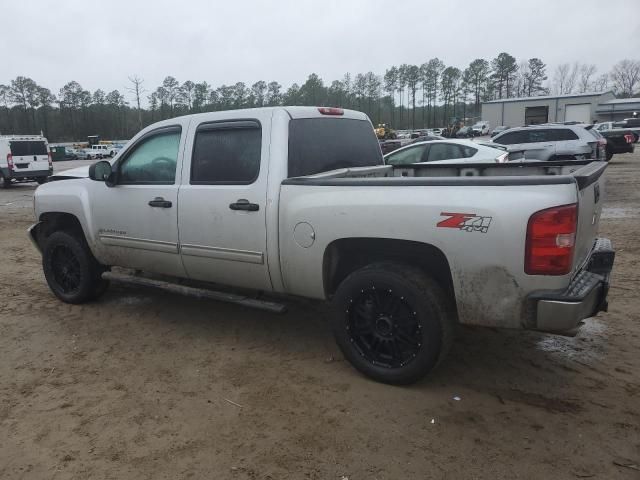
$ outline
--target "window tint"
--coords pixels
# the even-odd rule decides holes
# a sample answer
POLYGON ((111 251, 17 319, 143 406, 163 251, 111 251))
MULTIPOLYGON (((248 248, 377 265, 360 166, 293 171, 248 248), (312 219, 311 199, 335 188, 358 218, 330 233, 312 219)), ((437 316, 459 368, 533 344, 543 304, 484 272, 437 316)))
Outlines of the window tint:
POLYGON ((460 146, 460 147, 462 151, 463 158, 469 158, 475 155, 478 150, 475 148, 468 146, 460 146))
POLYGON ((427 146, 425 143, 421 145, 417 145, 391 154, 386 158, 386 163, 390 165, 406 165, 416 163, 422 161, 422 156, 424 151, 427 146))
POLYGON ((508 145, 524 143, 527 143, 526 132, 522 131, 512 131, 514 132, 509 132, 499 136, 499 137, 494 138, 494 142, 499 144, 508 145))
POLYGON ((335 169, 382 165, 383 161, 380 146, 372 127, 369 121, 343 118, 330 117, 323 118, 294 119, 289 122, 289 141, 288 176, 292 177, 310 175, 335 169))
POLYGON ((180 132, 177 128, 172 130, 159 133, 142 140, 126 157, 119 168, 119 177, 118 182, 122 184, 173 184, 175 180, 175 175, 180 137, 180 132))
POLYGON ((46 145, 44 141, 11 141, 10 146, 11 152, 13 156, 23 156, 44 155, 48 155, 46 145))
POLYGON ((447 143, 436 143, 431 145, 428 155, 428 162, 434 161, 464 158, 463 152, 461 150, 458 145, 447 143))
POLYGON ((196 133, 192 158, 191 179, 191 184, 209 184, 216 183, 249 184, 255 181, 259 174, 261 154, 261 130, 257 122, 237 122, 237 126, 232 123, 204 125, 200 127, 196 133))
POLYGON ((551 141, 550 134, 549 136, 550 131, 546 129, 537 129, 535 130, 530 130, 526 132, 528 138, 522 143, 538 143, 551 141))
POLYGON ((572 129, 554 129, 549 131, 550 140, 556 141, 575 140, 579 138, 572 129))

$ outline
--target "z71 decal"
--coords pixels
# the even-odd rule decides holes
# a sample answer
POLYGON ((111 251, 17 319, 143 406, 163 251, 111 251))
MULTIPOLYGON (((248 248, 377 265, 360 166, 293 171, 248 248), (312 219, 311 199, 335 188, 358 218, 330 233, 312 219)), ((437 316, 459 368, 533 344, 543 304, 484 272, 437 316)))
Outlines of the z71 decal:
POLYGON ((471 213, 455 213, 443 212, 439 215, 449 217, 437 223, 437 227, 442 228, 454 228, 469 232, 476 231, 484 233, 488 231, 492 218, 487 216, 481 216, 471 213))

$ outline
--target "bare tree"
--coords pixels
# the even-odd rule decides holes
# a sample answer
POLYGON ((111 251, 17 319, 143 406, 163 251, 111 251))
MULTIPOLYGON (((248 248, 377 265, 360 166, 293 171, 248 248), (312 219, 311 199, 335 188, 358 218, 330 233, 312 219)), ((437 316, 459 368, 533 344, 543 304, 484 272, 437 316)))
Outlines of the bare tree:
POLYGON ((583 64, 580 68, 580 76, 578 88, 579 93, 584 93, 594 88, 593 87, 591 81, 591 77, 596 73, 597 69, 595 65, 591 64, 583 64))
POLYGON ((630 60, 626 59, 617 63, 613 68, 611 75, 614 89, 619 96, 624 97, 630 97, 633 95, 640 84, 640 61, 636 60, 630 60))
POLYGON ((141 104, 140 100, 141 96, 146 90, 142 86, 144 80, 135 75, 132 77, 128 77, 129 81, 132 83, 132 87, 127 87, 127 90, 134 94, 136 101, 138 116, 138 128, 142 130, 142 115, 141 104))
POLYGON ((570 94, 574 92, 574 91, 580 70, 580 64, 577 62, 575 62, 572 67, 570 72, 567 77, 565 85, 565 94, 570 94))
POLYGON ((593 87, 592 87, 595 92, 604 92, 608 87, 609 75, 606 73, 604 73, 600 75, 593 81, 593 87))
POLYGON ((568 63, 564 63, 557 66, 554 73, 554 93, 561 95, 565 93, 566 84, 570 71, 570 66, 568 63))

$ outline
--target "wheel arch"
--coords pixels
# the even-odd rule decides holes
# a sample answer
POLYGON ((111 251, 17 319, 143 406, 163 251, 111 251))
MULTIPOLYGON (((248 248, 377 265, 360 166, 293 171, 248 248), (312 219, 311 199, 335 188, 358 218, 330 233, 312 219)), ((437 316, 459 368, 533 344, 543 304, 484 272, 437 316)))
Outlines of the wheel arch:
POLYGON ((48 237, 53 233, 57 231, 67 231, 80 236, 86 241, 87 239, 81 223, 77 216, 73 214, 65 212, 43 212, 39 218, 39 224, 33 233, 34 239, 41 248, 48 237))
POLYGON ((414 241, 397 239, 354 237, 334 240, 326 247, 323 258, 323 285, 326 298, 330 298, 335 292, 342 281, 351 273, 358 269, 375 262, 389 261, 417 266, 426 274, 433 278, 455 303, 455 291, 449 262, 443 251, 432 244, 414 241))

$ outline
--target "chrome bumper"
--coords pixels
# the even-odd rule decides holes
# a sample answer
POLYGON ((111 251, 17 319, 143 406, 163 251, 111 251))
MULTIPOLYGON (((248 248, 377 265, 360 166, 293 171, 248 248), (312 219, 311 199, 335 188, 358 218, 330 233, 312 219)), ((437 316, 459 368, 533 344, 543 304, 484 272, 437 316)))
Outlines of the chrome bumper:
POLYGON ((610 240, 605 238, 599 238, 595 242, 588 261, 584 269, 575 276, 566 290, 560 292, 554 291, 548 291, 536 292, 528 297, 534 301, 536 310, 536 330, 555 333, 575 334, 575 330, 582 320, 594 316, 601 311, 607 311, 608 306, 607 299, 610 273, 612 269, 615 255, 610 240))

